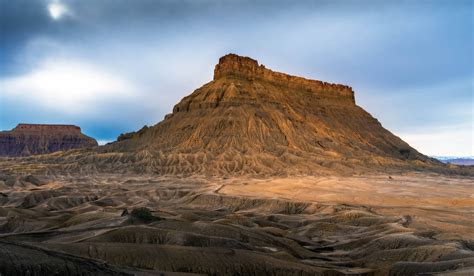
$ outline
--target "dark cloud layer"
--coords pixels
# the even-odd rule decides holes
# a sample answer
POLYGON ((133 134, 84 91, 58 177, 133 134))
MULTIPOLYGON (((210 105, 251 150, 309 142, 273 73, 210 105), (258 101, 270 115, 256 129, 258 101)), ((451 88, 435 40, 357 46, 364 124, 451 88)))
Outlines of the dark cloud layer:
MULTIPOLYGON (((254 57, 271 68, 308 77, 349 84, 356 89, 358 103, 376 115, 391 130, 409 134, 418 129, 435 132, 448 126, 458 126, 468 133, 472 130, 472 118, 473 40, 473 1, 338 1, 203 1, 107 0, 0 0, 0 80, 4 79, 0 101, 1 128, 10 128, 19 121, 75 122, 100 139, 112 139, 121 132, 128 131, 159 121, 179 99, 212 78, 212 69, 219 56, 231 52, 254 57), (66 114, 35 102, 18 97, 20 88, 27 89, 33 82, 60 75, 59 71, 68 69, 64 61, 80 68, 92 67, 113 83, 123 81, 134 97, 112 99, 107 105, 98 100, 94 102, 95 111, 88 107, 90 99, 79 99, 78 106, 88 111, 66 114), (66 6, 69 12, 56 21, 49 13, 48 7, 52 2, 66 6)), ((66 82, 64 93, 70 93, 66 82)), ((465 149, 467 155, 473 149, 465 149)))

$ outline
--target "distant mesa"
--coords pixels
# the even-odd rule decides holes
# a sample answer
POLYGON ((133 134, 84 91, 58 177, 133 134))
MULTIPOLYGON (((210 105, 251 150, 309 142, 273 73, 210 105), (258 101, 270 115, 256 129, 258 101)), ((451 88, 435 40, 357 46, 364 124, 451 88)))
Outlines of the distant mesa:
POLYGON ((37 124, 18 124, 15 128, 10 131, 4 131, 0 132, 0 156, 13 156, 11 157, 25 156, 50 153, 58 151, 63 151, 72 149, 93 147, 98 145, 96 140, 83 134, 79 126, 71 125, 37 124))

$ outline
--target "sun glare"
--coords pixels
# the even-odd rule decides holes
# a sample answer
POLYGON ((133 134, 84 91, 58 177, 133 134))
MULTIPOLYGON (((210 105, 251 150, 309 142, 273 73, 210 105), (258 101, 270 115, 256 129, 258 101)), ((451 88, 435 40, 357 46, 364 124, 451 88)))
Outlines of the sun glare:
POLYGON ((61 19, 66 12, 67 12, 67 8, 63 5, 60 3, 54 2, 56 3, 50 3, 48 6, 48 10, 50 15, 52 19, 57 20, 61 19))

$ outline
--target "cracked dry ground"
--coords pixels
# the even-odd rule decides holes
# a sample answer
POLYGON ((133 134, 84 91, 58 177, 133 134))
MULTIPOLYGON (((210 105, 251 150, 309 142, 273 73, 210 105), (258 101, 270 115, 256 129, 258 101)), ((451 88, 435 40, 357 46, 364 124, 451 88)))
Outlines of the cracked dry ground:
POLYGON ((185 273, 223 275, 402 275, 449 273, 456 275, 468 275, 474 272, 473 212, 472 179, 468 178, 417 174, 393 175, 373 175, 346 177, 229 178, 225 179, 111 175, 61 176, 2 175, 0 181, 0 274, 5 275, 87 275, 91 274, 114 275, 173 275, 185 273), (148 207, 152 212, 154 219, 144 220, 132 216, 130 211, 138 207, 148 207))

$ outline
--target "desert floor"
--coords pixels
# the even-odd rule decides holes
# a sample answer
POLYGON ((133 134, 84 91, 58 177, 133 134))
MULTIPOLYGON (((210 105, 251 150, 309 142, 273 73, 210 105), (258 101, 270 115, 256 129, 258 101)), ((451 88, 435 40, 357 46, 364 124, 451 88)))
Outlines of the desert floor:
POLYGON ((143 275, 187 273, 224 275, 259 275, 263 274, 284 275, 411 275, 419 273, 435 274, 474 275, 474 182, 472 178, 413 173, 400 175, 364 175, 348 177, 294 177, 256 178, 243 177, 215 178, 194 177, 188 178, 124 175, 98 175, 0 176, 0 274, 75 274, 79 271, 85 274, 134 274, 143 275), (152 211, 153 218, 133 214, 132 209, 145 206, 152 211))

